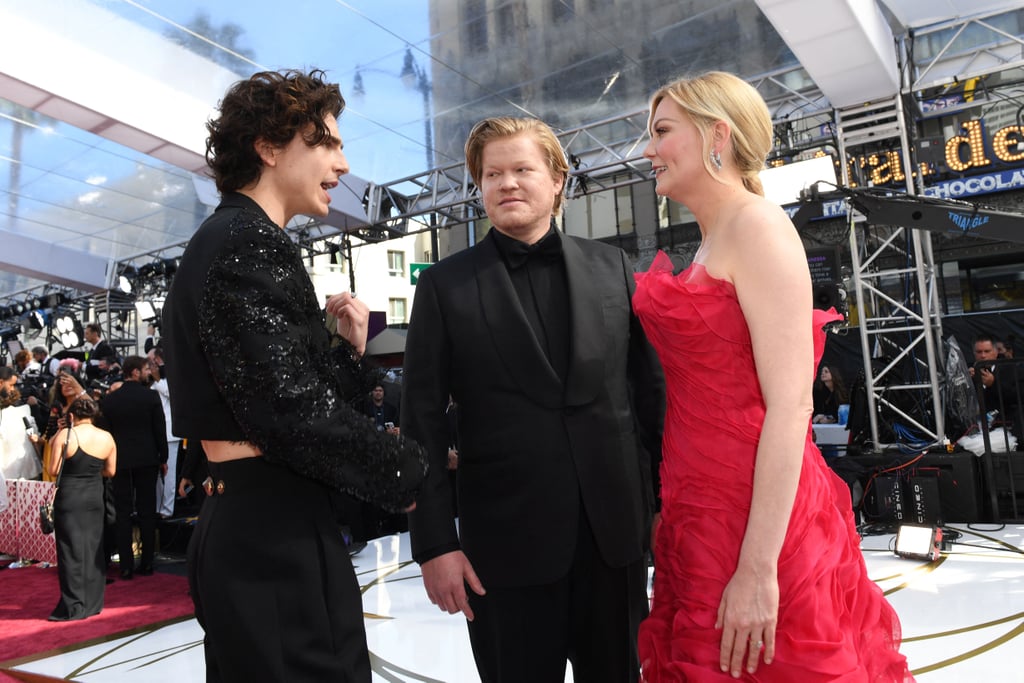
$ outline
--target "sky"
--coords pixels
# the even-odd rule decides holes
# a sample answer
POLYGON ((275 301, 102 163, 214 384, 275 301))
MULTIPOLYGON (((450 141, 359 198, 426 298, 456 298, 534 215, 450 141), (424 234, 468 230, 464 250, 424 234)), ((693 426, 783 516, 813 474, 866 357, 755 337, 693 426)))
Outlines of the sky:
POLYGON ((94 0, 102 6, 155 31, 184 35, 177 26, 194 26, 197 15, 204 13, 214 28, 232 24, 240 29, 234 44, 251 57, 251 69, 324 68, 330 80, 338 82, 348 103, 339 123, 353 174, 377 182, 387 182, 425 170, 423 93, 405 85, 399 77, 407 45, 411 47, 421 67, 428 68, 429 38, 428 4, 426 0, 294 0, 255 0, 242 4, 226 0, 94 0), (359 97, 352 91, 357 68, 361 72, 366 95, 359 97))

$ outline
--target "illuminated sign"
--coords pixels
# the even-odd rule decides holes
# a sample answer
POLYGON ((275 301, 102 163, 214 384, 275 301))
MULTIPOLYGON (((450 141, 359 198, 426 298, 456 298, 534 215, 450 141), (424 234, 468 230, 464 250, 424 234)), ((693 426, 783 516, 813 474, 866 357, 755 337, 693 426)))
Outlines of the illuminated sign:
POLYGON ((981 175, 942 181, 934 183, 926 187, 923 194, 927 196, 943 199, 953 199, 963 197, 1024 188, 1024 169, 1017 169, 990 173, 981 175))
MULTIPOLYGON (((1015 165, 1024 160, 1024 129, 1018 125, 1011 125, 998 129, 989 140, 982 120, 971 120, 962 124, 960 133, 944 141, 944 149, 939 150, 941 158, 949 170, 958 173, 974 170, 980 171, 998 162, 1015 165)), ((864 184, 874 186, 906 182, 906 165, 898 148, 884 151, 851 156, 847 160, 847 174, 849 187, 857 187, 864 184)), ((918 171, 925 177, 935 175, 938 171, 931 163, 921 162, 918 171)), ((773 159, 772 167, 786 164, 781 159, 773 159)), ((819 152, 818 156, 825 156, 825 152, 819 152)), ((839 161, 834 161, 838 168, 839 161)), ((992 189, 982 191, 997 191, 992 189)))

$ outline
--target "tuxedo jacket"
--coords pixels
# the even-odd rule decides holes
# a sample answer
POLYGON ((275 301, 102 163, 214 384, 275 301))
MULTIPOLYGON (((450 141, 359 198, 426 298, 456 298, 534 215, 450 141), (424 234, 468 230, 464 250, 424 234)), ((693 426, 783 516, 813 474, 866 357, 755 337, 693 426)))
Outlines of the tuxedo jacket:
POLYGON ((134 381, 126 381, 116 390, 104 396, 101 405, 104 425, 114 438, 117 449, 117 469, 164 464, 168 459, 165 419, 159 393, 134 381))
POLYGON ((237 193, 226 193, 213 215, 206 219, 190 240, 161 312, 173 432, 197 445, 200 440, 247 441, 256 445, 267 459, 336 490, 347 492, 391 510, 403 510, 411 504, 425 471, 425 456, 416 444, 376 430, 372 422, 349 402, 364 398, 380 377, 356 358, 344 340, 332 346, 323 312, 297 246, 250 197, 237 193))
POLYGON ((474 247, 447 258, 420 273, 407 339, 403 375, 402 434, 426 447, 430 464, 428 478, 409 520, 414 559, 421 562, 461 547, 485 586, 522 586, 553 582, 568 573, 575 549, 580 511, 584 509, 604 560, 615 568, 643 558, 655 499, 664 412, 664 383, 659 362, 631 308, 634 274, 623 251, 602 243, 561 235, 570 306, 569 335, 570 357, 564 383, 552 367, 526 317, 493 236, 489 236, 474 247), (450 479, 445 468, 451 431, 446 412, 450 393, 458 405, 459 462, 457 472, 459 528, 455 528, 450 479))
POLYGON ((98 364, 100 360, 106 360, 112 356, 116 355, 109 343, 105 339, 101 339, 97 344, 90 352, 88 362, 86 368, 86 375, 91 379, 98 377, 101 373, 98 364))

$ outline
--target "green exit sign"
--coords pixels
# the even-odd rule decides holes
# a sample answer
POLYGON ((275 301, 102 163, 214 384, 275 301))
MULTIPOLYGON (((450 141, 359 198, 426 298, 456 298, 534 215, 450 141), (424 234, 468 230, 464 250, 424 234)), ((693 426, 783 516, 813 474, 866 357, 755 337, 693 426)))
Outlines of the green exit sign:
POLYGON ((410 263, 410 281, 412 285, 416 285, 418 281, 420 272, 422 271, 431 265, 430 263, 410 263))

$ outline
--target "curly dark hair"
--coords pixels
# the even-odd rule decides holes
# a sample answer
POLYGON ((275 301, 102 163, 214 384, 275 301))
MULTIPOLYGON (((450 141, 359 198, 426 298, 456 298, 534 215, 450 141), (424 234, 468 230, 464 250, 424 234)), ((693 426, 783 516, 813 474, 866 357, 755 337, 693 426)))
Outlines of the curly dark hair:
POLYGON ((219 104, 219 116, 207 122, 206 160, 211 169, 218 191, 223 193, 236 191, 260 179, 263 164, 254 144, 260 139, 280 148, 286 145, 300 132, 306 144, 313 148, 332 139, 323 119, 329 114, 337 118, 346 105, 338 86, 324 81, 325 71, 314 69, 307 73, 295 70, 258 72, 248 79, 234 83, 219 104))
POLYGON ((93 419, 100 414, 99 404, 90 397, 80 397, 73 401, 67 412, 77 419, 93 419))

